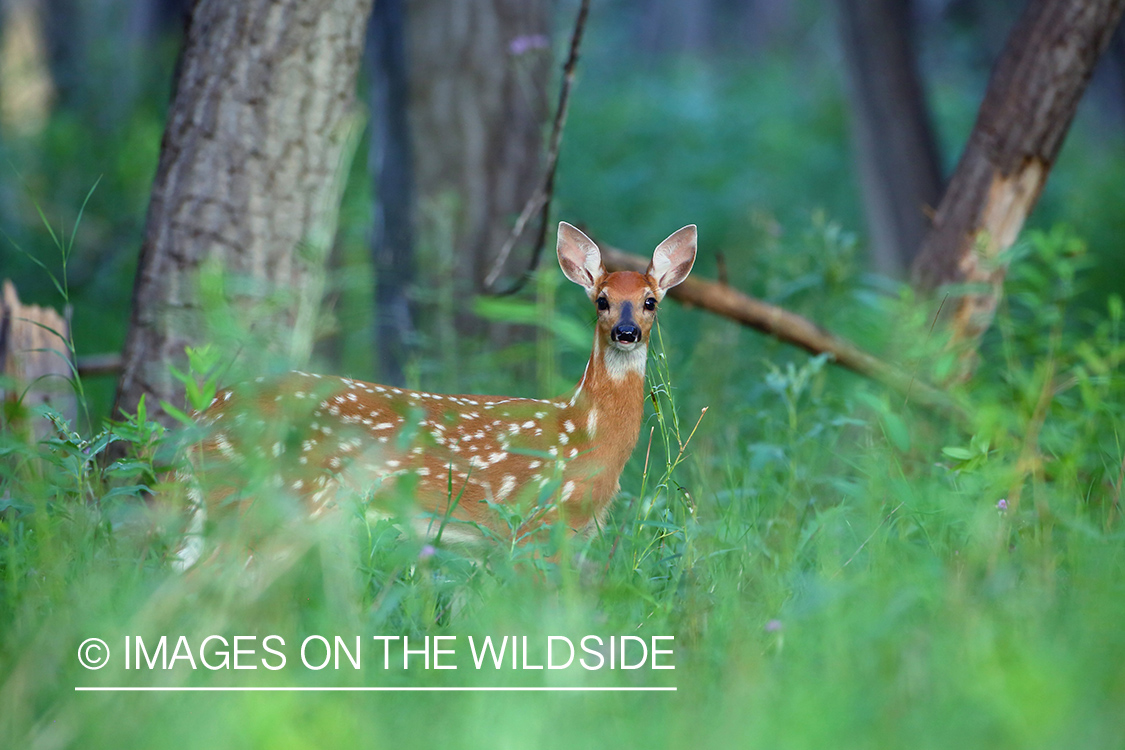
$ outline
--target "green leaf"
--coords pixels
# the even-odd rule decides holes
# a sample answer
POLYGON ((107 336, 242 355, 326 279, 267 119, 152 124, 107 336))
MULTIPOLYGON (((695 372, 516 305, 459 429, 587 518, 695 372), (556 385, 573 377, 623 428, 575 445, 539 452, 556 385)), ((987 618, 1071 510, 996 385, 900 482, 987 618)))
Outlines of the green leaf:
POLYGON ((121 496, 140 497, 145 494, 151 493, 151 488, 146 485, 139 484, 116 487, 100 497, 103 502, 110 499, 121 496))
POLYGON ((895 448, 901 452, 905 452, 909 451, 911 443, 909 430, 900 416, 892 412, 888 411, 882 414, 885 433, 888 439, 895 448))
POLYGON ((168 402, 162 399, 161 405, 164 410, 186 426, 191 426, 195 424, 195 421, 188 415, 184 412, 168 402))

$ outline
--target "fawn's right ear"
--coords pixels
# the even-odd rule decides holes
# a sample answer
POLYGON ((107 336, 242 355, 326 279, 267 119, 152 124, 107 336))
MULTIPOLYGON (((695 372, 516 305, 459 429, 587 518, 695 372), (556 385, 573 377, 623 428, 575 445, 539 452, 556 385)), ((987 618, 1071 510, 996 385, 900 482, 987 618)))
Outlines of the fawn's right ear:
POLYGON ((558 230, 557 252, 560 267, 568 279, 584 288, 589 296, 593 298, 597 284, 606 272, 602 262, 600 252, 596 244, 577 228, 566 222, 560 222, 558 230))

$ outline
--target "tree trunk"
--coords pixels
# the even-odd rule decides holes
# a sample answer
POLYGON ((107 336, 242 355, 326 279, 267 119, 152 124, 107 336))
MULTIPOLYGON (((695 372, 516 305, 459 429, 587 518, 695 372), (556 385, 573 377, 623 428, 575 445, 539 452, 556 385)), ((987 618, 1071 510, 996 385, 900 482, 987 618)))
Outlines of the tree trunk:
MULTIPOLYGON (((420 262, 425 251, 437 309, 447 300, 461 334, 488 330, 484 323, 465 313, 474 296, 484 290, 484 281, 514 221, 542 177, 542 128, 549 112, 546 99, 551 59, 547 33, 550 4, 544 0, 413 0, 408 6, 410 93, 410 123, 413 136, 418 204, 416 208, 420 262)), ((522 273, 528 260, 515 252, 508 260, 513 273, 522 273)))
POLYGON ((893 277, 904 277, 930 224, 926 214, 933 211, 941 195, 941 170, 938 150, 917 69, 912 36, 910 0, 837 0, 839 29, 845 56, 845 69, 851 95, 852 131, 865 206, 872 264, 876 270, 893 277))
POLYGON ((148 396, 149 413, 168 421, 158 402, 183 403, 167 365, 181 361, 185 347, 205 341, 198 286, 200 269, 207 264, 239 277, 236 307, 248 314, 266 297, 274 301, 267 343, 300 363, 311 347, 312 323, 320 300, 322 263, 334 236, 343 171, 342 158, 353 121, 354 87, 371 0, 198 0, 193 9, 149 209, 133 298, 133 309, 117 396, 117 409, 132 411, 142 396, 148 396))
POLYGON ((20 303, 14 284, 6 278, 0 286, 0 373, 7 381, 0 380, 0 430, 14 426, 38 440, 50 435, 54 429, 43 419, 28 419, 31 407, 46 405, 56 410, 77 429, 78 410, 74 387, 71 357, 69 320, 54 309, 20 303), (22 408, 13 408, 16 402, 22 408))
POLYGON ((48 49, 42 18, 43 4, 38 0, 0 0, 0 120, 4 132, 22 135, 31 135, 40 132, 48 119, 55 96, 55 87, 48 64, 48 49))
POLYGON ((372 259, 375 276, 375 351, 380 352, 376 363, 380 382, 405 386, 405 367, 414 342, 410 289, 415 277, 414 240, 415 201, 413 149, 407 114, 409 103, 409 79, 405 48, 407 35, 405 0, 379 0, 374 9, 369 30, 368 47, 373 91, 370 170, 376 187, 375 224, 371 240, 372 259))
POLYGON ((994 70, 969 141, 938 209, 913 269, 915 284, 927 292, 945 284, 975 284, 983 288, 966 292, 954 301, 951 324, 953 339, 972 353, 980 336, 990 326, 1002 289, 1006 266, 999 255, 1012 245, 1038 198, 1058 154, 1082 94, 1125 9, 1125 0, 1032 0, 1010 36, 994 70))

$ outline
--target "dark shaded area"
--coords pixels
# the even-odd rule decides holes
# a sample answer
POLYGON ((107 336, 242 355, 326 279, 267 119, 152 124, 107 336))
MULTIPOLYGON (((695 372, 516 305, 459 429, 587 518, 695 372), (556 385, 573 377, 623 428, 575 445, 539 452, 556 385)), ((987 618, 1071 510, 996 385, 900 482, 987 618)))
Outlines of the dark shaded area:
POLYGON ((857 168, 864 198, 871 264, 878 271, 892 277, 903 277, 916 255, 942 191, 941 164, 924 90, 918 75, 911 0, 837 0, 837 11, 844 56, 857 168))
POLYGON ((381 0, 375 3, 369 27, 367 59, 371 78, 371 128, 369 168, 376 186, 375 221, 371 236, 371 254, 375 277, 375 329, 376 373, 384 382, 403 386, 406 360, 415 344, 414 325, 409 294, 415 279, 414 218, 416 207, 411 136, 407 115, 409 100, 408 74, 405 44, 407 19, 403 0, 381 0))

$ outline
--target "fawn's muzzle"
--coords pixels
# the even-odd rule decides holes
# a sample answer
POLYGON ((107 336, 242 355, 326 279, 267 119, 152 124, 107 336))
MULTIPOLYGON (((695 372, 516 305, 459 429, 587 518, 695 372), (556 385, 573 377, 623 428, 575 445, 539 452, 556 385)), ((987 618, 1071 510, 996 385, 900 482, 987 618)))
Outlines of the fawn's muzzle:
POLYGON ((611 339, 616 342, 629 344, 638 342, 641 337, 641 332, 639 327, 632 323, 620 323, 611 330, 611 339))

